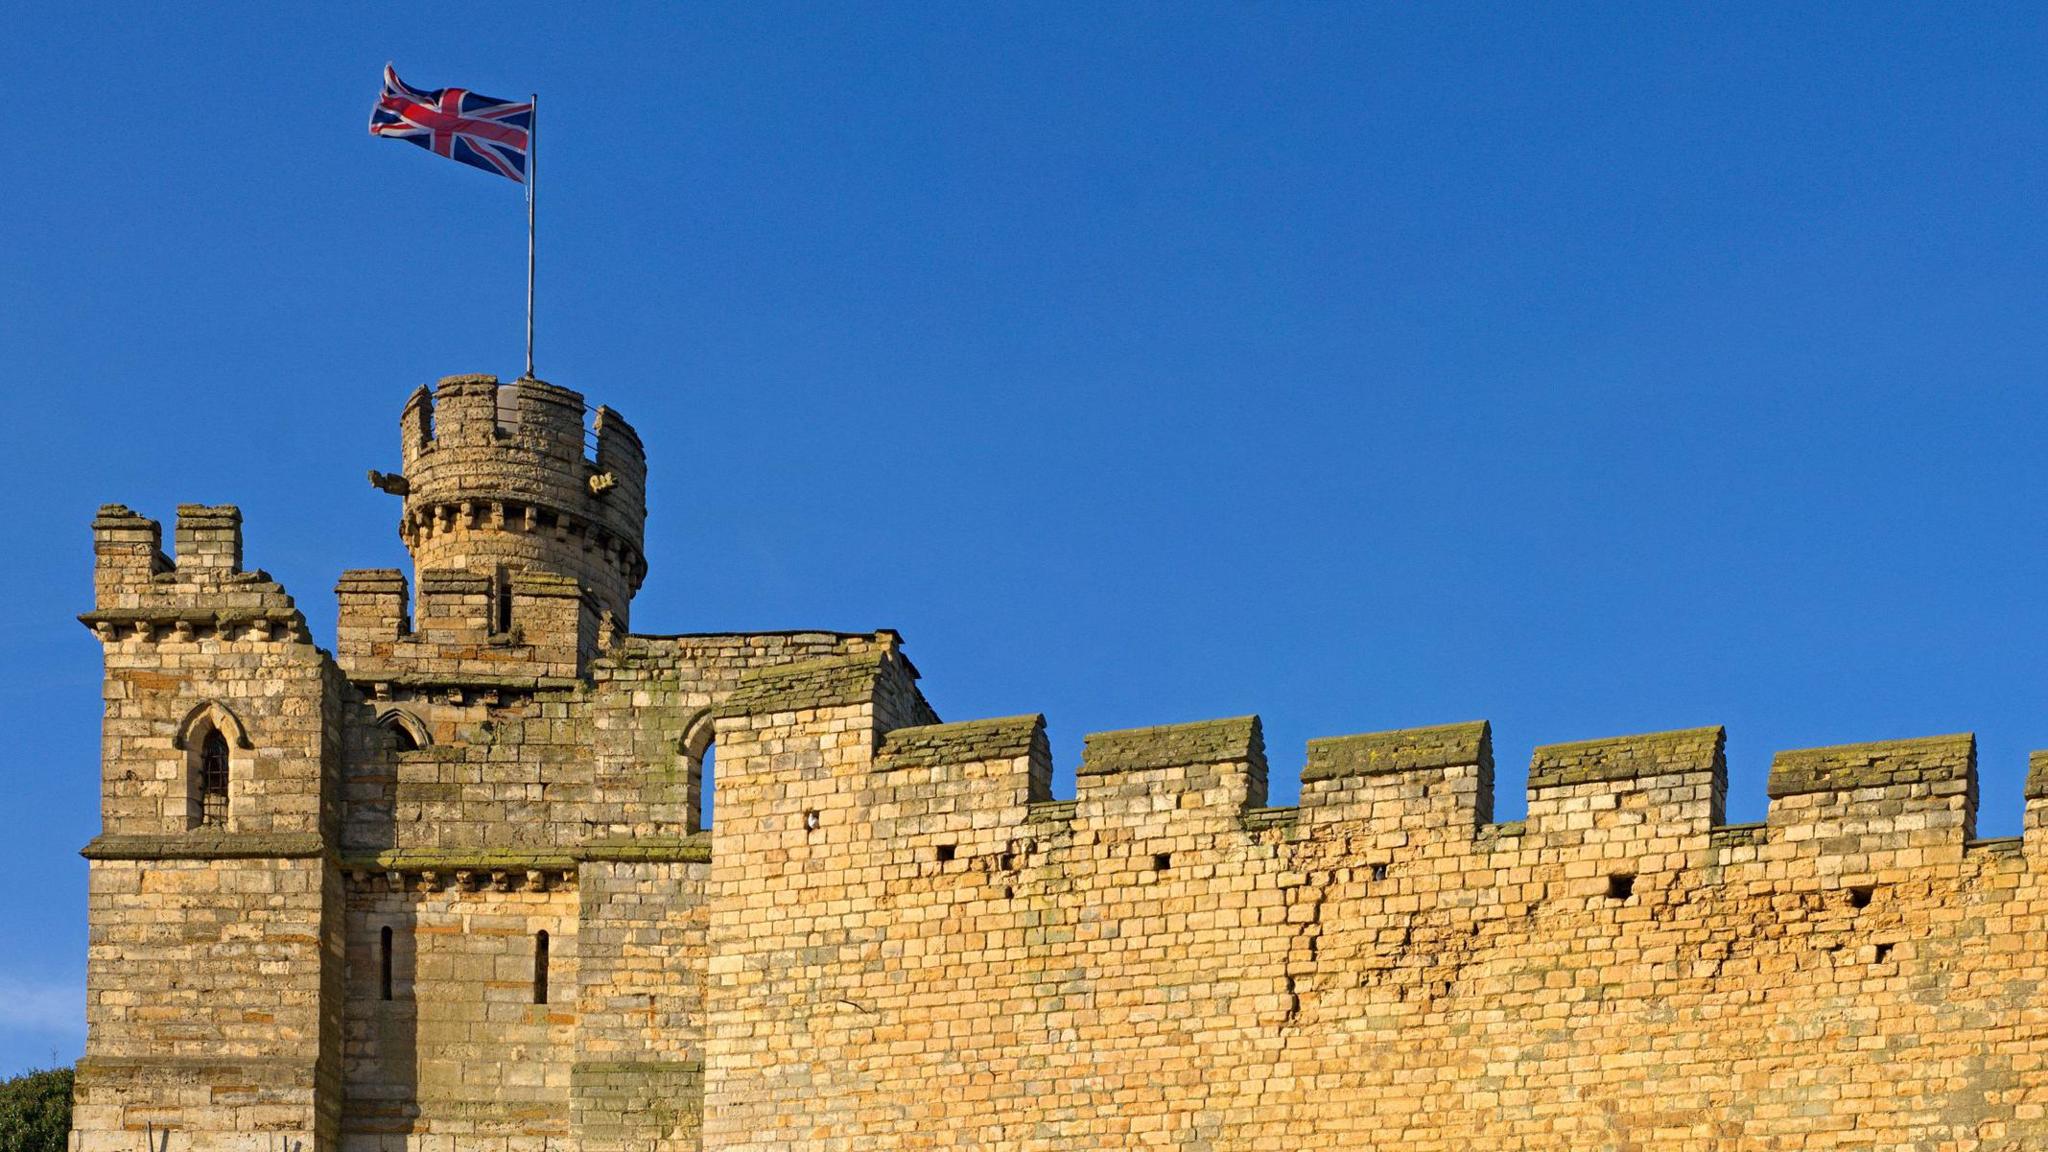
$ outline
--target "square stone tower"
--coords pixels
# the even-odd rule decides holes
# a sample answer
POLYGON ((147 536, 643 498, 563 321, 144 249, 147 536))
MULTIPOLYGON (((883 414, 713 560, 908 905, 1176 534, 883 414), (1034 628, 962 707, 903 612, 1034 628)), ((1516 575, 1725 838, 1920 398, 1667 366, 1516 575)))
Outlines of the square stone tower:
POLYGON ((639 438, 621 417, 547 382, 458 375, 414 392, 401 413, 401 472, 371 472, 372 483, 402 499, 398 528, 415 568, 344 572, 334 653, 316 647, 289 595, 263 572, 244 571, 237 509, 181 506, 174 559, 162 553, 158 524, 112 504, 94 521, 96 608, 83 617, 105 649, 102 834, 90 844, 89 1042, 78 1080, 74 1152, 132 1152, 152 1132, 174 1151, 274 1152, 281 1140, 323 1149, 696 1148, 701 1105, 710 842, 698 803, 718 705, 750 669, 856 654, 908 668, 893 632, 631 635, 629 605, 643 578, 646 464, 639 438))

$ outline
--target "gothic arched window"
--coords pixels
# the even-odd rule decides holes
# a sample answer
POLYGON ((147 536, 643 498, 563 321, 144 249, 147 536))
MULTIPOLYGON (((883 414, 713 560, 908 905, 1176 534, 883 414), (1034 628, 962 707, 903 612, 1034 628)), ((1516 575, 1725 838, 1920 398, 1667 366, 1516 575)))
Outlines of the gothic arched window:
POLYGON ((216 727, 208 730, 201 744, 198 768, 199 825, 203 827, 225 827, 227 820, 229 772, 229 747, 226 739, 216 727))

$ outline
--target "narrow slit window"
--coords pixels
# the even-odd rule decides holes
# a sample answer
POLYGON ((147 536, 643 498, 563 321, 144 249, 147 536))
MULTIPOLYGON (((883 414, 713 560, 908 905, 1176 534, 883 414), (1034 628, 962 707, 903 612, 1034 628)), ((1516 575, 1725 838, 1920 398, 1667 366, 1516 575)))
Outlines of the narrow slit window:
POLYGON ((509 573, 501 567, 496 574, 494 585, 494 615, 493 630, 501 635, 511 632, 513 623, 511 581, 509 573))
POLYGON ((393 929, 386 925, 380 932, 380 998, 385 1001, 391 1001, 393 997, 393 929))
POLYGON ((543 1005, 548 1004, 549 952, 549 936, 548 931, 542 930, 536 933, 535 943, 533 989, 533 1003, 543 1005))
POLYGON ((201 748, 198 778, 200 827, 225 827, 228 807, 229 749, 225 737, 216 729, 207 733, 201 748))

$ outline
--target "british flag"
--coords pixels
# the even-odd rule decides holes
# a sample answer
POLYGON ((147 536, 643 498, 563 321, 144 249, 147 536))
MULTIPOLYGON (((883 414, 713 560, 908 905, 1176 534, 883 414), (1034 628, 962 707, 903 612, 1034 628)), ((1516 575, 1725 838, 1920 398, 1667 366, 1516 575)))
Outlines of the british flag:
POLYGON ((391 65, 384 69, 383 88, 370 120, 369 130, 372 135, 403 140, 457 161, 525 183, 534 108, 532 102, 510 102, 480 95, 459 87, 425 91, 402 83, 391 65))

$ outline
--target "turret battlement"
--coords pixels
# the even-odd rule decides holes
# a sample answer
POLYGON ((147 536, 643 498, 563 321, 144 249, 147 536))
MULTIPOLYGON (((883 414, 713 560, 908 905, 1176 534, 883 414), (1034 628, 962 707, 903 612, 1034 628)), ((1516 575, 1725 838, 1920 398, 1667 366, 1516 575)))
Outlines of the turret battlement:
POLYGON ((647 573, 643 549, 646 472, 645 451, 630 424, 608 408, 589 409, 580 393, 528 378, 501 385, 495 376, 462 374, 414 391, 401 414, 403 475, 372 474, 373 483, 404 498, 399 532, 413 556, 422 587, 429 570, 466 570, 499 579, 518 570, 549 571, 579 580, 613 631, 625 631, 630 601, 647 573))
POLYGON ((241 512, 236 506, 179 505, 174 532, 176 557, 163 554, 161 524, 117 503, 102 506, 93 522, 95 565, 95 609, 80 618, 107 640, 134 638, 153 639, 160 633, 189 639, 200 634, 229 634, 308 641, 304 619, 285 589, 264 572, 242 570, 241 512))

